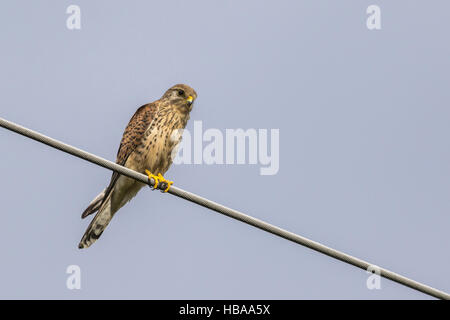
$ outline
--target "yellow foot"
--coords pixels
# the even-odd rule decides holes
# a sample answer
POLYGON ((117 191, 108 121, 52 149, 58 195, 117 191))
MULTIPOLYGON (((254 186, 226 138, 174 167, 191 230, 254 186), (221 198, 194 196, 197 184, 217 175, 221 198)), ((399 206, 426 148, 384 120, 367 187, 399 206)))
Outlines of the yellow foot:
POLYGON ((149 180, 154 179, 154 182, 153 189, 156 189, 157 188, 159 183, 159 179, 158 176, 157 176, 153 174, 148 170, 146 169, 145 171, 148 176, 149 180))
POLYGON ((157 189, 160 183, 165 183, 167 186, 165 190, 162 191, 167 192, 170 188, 173 183, 173 181, 168 180, 163 177, 161 173, 160 172, 157 176, 153 174, 148 170, 145 170, 146 174, 148 175, 149 179, 154 179, 155 182, 153 186, 153 189, 157 189))
POLYGON ((171 185, 175 182, 165 179, 161 174, 160 172, 158 175, 159 182, 162 182, 167 184, 167 188, 163 191, 166 192, 170 189, 171 185))

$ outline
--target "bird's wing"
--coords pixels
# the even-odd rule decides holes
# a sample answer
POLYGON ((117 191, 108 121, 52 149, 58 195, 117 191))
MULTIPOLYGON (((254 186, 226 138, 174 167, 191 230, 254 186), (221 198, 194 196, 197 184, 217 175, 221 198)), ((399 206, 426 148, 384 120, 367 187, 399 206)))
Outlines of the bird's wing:
MULTIPOLYGON (((117 155, 116 163, 124 166, 127 160, 141 142, 143 136, 146 130, 150 125, 154 118, 158 108, 158 102, 147 104, 142 106, 138 109, 130 120, 124 132, 117 155)), ((112 175, 110 183, 104 192, 101 203, 96 204, 96 210, 86 210, 81 217, 84 218, 98 210, 103 204, 113 189, 120 175, 119 173, 115 172, 112 175)))
POLYGON ((130 120, 124 132, 119 149, 117 155, 116 163, 124 166, 128 158, 139 144, 145 132, 150 125, 154 118, 157 110, 157 103, 151 103, 142 106, 139 108, 130 120))
MULTIPOLYGON (((124 166, 127 160, 141 142, 143 136, 145 132, 150 125, 154 118, 157 110, 157 103, 152 103, 141 106, 130 120, 124 132, 119 149, 117 155, 116 163, 124 166)), ((105 198, 107 197, 110 191, 108 189, 112 189, 120 174, 114 172, 112 176, 110 185, 105 192, 105 198)))

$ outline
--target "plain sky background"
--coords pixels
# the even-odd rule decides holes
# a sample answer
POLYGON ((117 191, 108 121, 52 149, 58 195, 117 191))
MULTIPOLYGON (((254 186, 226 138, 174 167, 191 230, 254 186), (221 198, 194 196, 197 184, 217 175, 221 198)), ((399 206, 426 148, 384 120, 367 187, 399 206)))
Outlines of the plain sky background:
MULTIPOLYGON (((192 129, 194 120, 202 120, 204 128, 280 128, 280 170, 276 176, 259 176, 259 165, 174 165, 166 174, 176 185, 289 230, 443 290, 450 291, 450 236, 450 123, 449 1, 140 1, 7 1, 0 3, 0 116, 114 161, 125 124, 140 105, 158 99, 169 86, 183 81, 196 89, 198 97, 187 129, 192 129), (366 8, 373 3, 381 7, 382 31, 369 31, 366 26, 366 8), (66 28, 66 9, 71 3, 81 6, 81 31, 71 31, 66 28)), ((0 128, 0 252, 0 298, 25 298, 276 299, 428 299, 425 295, 382 278, 380 291, 366 289, 366 272, 175 197, 145 190, 117 214, 99 241, 83 252, 76 247, 89 222, 79 216, 96 194, 109 182, 111 172, 0 128), (73 264, 81 266, 82 290, 66 289, 66 267, 73 264)))

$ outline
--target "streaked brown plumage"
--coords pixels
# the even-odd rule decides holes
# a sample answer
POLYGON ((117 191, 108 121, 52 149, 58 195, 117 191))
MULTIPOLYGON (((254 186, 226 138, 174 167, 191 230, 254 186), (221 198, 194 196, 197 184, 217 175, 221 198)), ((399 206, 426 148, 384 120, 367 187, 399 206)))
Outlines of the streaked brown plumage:
MULTIPOLYGON (((187 123, 193 102, 197 96, 195 90, 185 84, 179 84, 170 88, 159 100, 142 106, 138 109, 129 122, 124 132, 118 152, 116 163, 145 174, 146 169, 155 174, 160 173, 164 175, 171 165, 173 151, 181 140, 181 134, 187 123)), ((79 244, 79 248, 87 248, 98 239, 116 212, 137 194, 140 189, 146 185, 114 172, 107 188, 95 198, 83 213, 82 218, 98 211, 85 233, 79 244)))

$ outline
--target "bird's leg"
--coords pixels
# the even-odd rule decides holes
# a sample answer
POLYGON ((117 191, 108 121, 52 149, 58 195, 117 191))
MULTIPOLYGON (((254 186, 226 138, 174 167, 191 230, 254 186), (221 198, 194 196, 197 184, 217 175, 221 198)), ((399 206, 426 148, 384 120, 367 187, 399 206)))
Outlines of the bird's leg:
POLYGON ((165 183, 167 184, 167 188, 163 191, 166 192, 170 189, 170 188, 173 183, 174 182, 166 179, 165 179, 161 173, 159 173, 157 177, 159 182, 165 183))
POLYGON ((149 180, 154 179, 154 182, 153 189, 156 189, 157 188, 160 181, 158 176, 157 176, 153 174, 148 170, 146 169, 145 171, 148 176, 149 180))

